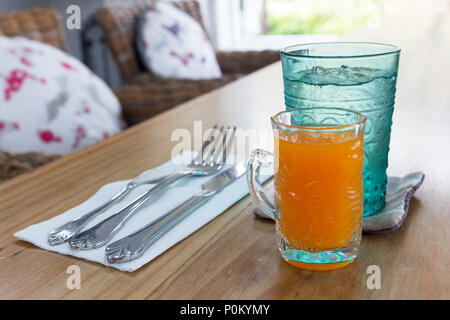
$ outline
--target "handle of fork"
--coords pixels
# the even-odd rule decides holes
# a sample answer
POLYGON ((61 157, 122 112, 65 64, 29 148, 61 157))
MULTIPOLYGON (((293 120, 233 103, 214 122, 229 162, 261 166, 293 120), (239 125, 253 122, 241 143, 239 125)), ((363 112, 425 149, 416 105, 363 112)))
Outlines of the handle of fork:
POLYGON ((134 185, 129 184, 124 188, 117 194, 109 200, 93 210, 84 215, 66 223, 51 231, 48 236, 48 243, 52 246, 59 245, 68 241, 74 236, 79 233, 84 226, 91 220, 106 209, 129 193, 133 189, 134 185))
POLYGON ((161 182, 118 212, 97 224, 89 229, 82 232, 77 235, 70 240, 70 246, 74 249, 92 249, 100 247, 106 244, 120 229, 126 222, 142 205, 165 189, 169 185, 182 178, 193 174, 192 172, 184 171, 180 171, 172 174, 163 179, 161 182))

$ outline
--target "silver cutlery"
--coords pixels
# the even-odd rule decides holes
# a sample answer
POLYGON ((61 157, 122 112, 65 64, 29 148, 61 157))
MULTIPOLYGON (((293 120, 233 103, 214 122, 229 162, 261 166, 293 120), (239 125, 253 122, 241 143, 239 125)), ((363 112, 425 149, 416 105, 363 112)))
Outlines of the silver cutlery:
POLYGON ((81 231, 84 226, 95 217, 115 203, 126 196, 129 192, 138 186, 148 184, 153 184, 157 183, 167 176, 167 173, 161 176, 155 177, 155 174, 151 172, 144 172, 130 181, 123 189, 109 200, 93 210, 82 216, 66 223, 65 224, 50 232, 48 238, 48 243, 53 246, 62 244, 66 242, 81 231))
POLYGON ((144 254, 154 243, 208 200, 214 195, 220 191, 226 186, 234 181, 246 172, 246 168, 243 163, 239 163, 231 168, 215 176, 202 185, 202 192, 192 197, 167 213, 134 233, 108 245, 105 252, 108 262, 113 264, 130 261, 136 259, 144 254))
POLYGON ((226 161, 226 158, 234 140, 236 128, 226 127, 222 126, 218 131, 216 126, 202 147, 202 150, 194 160, 188 165, 171 174, 165 178, 150 190, 116 213, 87 230, 76 235, 69 240, 70 246, 74 249, 92 249, 100 247, 106 244, 120 229, 137 210, 145 203, 156 196, 168 187, 168 186, 176 181, 189 176, 207 176, 219 172, 223 167, 226 161), (215 130, 220 132, 215 134, 215 130))

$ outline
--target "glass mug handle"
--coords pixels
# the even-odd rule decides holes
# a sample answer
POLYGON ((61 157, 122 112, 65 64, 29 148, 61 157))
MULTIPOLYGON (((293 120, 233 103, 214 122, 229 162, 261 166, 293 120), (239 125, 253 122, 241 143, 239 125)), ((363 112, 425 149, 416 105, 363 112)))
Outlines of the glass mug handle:
POLYGON ((260 149, 256 149, 251 153, 250 158, 248 162, 247 169, 247 181, 251 197, 254 201, 259 209, 263 211, 267 216, 272 217, 276 220, 276 214, 275 210, 274 205, 268 198, 266 194, 264 193, 262 185, 260 181, 260 174, 261 166, 265 164, 273 164, 273 154, 269 152, 260 149))

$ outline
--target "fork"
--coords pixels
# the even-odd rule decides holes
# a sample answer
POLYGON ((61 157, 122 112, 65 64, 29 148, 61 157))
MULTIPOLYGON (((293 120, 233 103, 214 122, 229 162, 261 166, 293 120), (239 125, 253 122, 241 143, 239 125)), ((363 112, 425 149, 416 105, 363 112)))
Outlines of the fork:
POLYGON ((197 157, 193 159, 191 163, 183 168, 176 171, 165 178, 150 190, 116 213, 87 230, 76 235, 69 240, 70 246, 74 249, 92 249, 100 247, 106 244, 121 228, 136 211, 145 203, 159 194, 171 184, 183 178, 190 176, 207 176, 219 172, 223 167, 226 161, 227 156, 235 138, 236 127, 227 127, 221 126, 219 130, 219 134, 214 135, 214 131, 218 131, 215 125, 209 137, 202 146, 202 150, 197 157), (223 161, 219 161, 221 155, 223 161))
POLYGON ((142 185, 159 183, 168 173, 158 177, 154 177, 153 173, 145 172, 130 181, 123 189, 109 200, 102 204, 98 207, 82 216, 68 222, 51 231, 48 237, 48 243, 52 246, 60 245, 66 242, 81 231, 84 226, 90 221, 115 203, 122 199, 135 188, 142 185))
MULTIPOLYGON (((53 230, 49 234, 48 239, 48 243, 53 246, 62 244, 68 241, 82 230, 87 223, 118 201, 122 199, 136 187, 147 184, 154 184, 159 182, 168 175, 166 174, 155 178, 152 173, 144 172, 130 181, 121 191, 109 200, 93 210, 80 217, 68 222, 53 230)), ((203 151, 210 144, 212 135, 210 135, 205 141, 202 147, 203 151)), ((215 125, 212 130, 217 129, 217 125, 215 125)))

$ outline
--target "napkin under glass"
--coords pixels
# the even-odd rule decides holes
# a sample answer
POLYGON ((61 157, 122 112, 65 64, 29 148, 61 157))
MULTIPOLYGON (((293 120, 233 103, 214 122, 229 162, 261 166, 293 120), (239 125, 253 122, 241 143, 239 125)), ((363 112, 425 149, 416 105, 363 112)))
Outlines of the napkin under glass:
MULTIPOLYGON (((386 190, 385 205, 383 209, 376 214, 363 218, 363 233, 382 233, 392 231, 398 229, 404 221, 408 212, 410 200, 419 187, 421 186, 424 180, 425 176, 423 172, 414 172, 402 177, 390 176, 388 179, 386 190)), ((257 218, 269 219, 273 219, 273 216, 266 215, 264 212, 256 208, 253 212, 257 218)), ((271 198, 273 199, 273 188, 271 198)))

